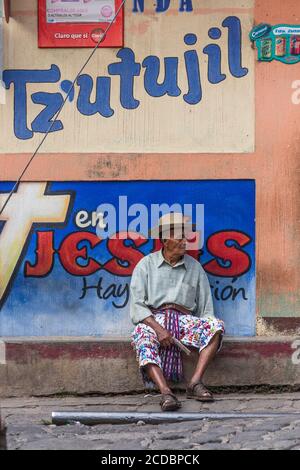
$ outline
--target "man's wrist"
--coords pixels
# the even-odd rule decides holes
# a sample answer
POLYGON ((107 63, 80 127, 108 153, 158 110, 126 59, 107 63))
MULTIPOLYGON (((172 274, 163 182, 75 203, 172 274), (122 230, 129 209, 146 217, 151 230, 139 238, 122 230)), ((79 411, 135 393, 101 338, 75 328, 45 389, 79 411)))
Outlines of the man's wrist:
POLYGON ((149 315, 151 316, 145 318, 143 321, 143 323, 144 323, 151 327, 156 331, 160 331, 160 332, 164 330, 164 328, 158 323, 153 315, 149 315))

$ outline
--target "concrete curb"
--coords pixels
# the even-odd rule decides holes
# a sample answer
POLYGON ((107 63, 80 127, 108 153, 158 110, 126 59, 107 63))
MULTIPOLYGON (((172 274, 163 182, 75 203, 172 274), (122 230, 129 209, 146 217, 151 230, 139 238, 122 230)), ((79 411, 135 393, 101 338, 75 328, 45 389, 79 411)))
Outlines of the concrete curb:
MULTIPOLYGON (((0 397, 40 396, 55 394, 128 393, 142 391, 144 388, 138 371, 135 355, 128 340, 101 338, 4 338, 6 363, 0 366, 0 397)), ((228 338, 224 340, 223 348, 207 372, 205 379, 208 385, 218 387, 232 386, 281 385, 300 385, 300 365, 297 361, 299 340, 294 337, 276 337, 228 338)), ((191 359, 183 358, 186 377, 190 377, 197 358, 197 352, 193 351, 191 359)))

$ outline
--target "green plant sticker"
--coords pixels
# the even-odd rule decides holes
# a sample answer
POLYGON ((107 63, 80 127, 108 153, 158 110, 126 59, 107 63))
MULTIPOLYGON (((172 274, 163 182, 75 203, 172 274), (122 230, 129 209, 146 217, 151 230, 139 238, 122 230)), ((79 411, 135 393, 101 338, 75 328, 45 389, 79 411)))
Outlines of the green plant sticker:
POLYGON ((294 25, 280 24, 273 26, 264 23, 255 26, 251 31, 249 35, 251 41, 255 43, 258 51, 258 61, 269 61, 276 60, 288 64, 292 64, 300 62, 300 25, 294 25))

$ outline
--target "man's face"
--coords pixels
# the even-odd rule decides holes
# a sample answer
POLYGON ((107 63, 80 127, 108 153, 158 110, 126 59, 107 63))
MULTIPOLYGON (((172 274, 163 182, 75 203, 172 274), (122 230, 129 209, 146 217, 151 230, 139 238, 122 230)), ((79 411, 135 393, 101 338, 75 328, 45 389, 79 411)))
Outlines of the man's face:
POLYGON ((183 256, 186 250, 187 241, 184 234, 182 229, 178 229, 174 230, 174 228, 170 228, 170 236, 169 234, 167 239, 163 239, 163 244, 170 254, 179 256, 183 256))

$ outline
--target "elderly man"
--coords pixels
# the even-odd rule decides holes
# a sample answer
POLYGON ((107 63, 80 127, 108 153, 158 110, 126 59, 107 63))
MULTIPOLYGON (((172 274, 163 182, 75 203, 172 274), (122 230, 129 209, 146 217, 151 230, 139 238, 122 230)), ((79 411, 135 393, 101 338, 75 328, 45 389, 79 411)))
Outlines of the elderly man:
POLYGON ((162 250, 147 255, 138 263, 133 272, 131 283, 130 312, 132 321, 136 326, 132 335, 132 344, 136 352, 140 368, 145 382, 149 379, 156 384, 162 395, 160 406, 163 411, 171 411, 180 408, 181 404, 168 386, 168 381, 179 381, 183 379, 181 353, 172 338, 180 340, 182 344, 199 349, 199 356, 196 368, 187 387, 187 398, 193 398, 200 401, 213 401, 212 393, 202 384, 202 378, 207 367, 221 346, 221 342, 225 324, 214 316, 211 292, 207 276, 200 263, 186 253, 187 241, 185 235, 193 229, 192 225, 187 222, 188 218, 179 213, 171 213, 161 217, 158 226, 150 232, 153 239, 159 236, 162 242, 162 250))

